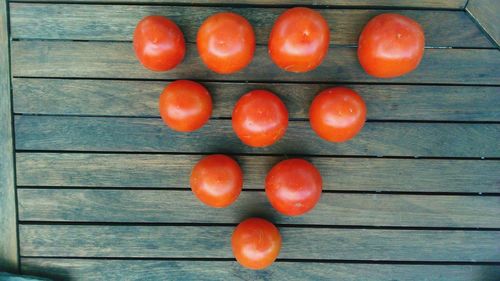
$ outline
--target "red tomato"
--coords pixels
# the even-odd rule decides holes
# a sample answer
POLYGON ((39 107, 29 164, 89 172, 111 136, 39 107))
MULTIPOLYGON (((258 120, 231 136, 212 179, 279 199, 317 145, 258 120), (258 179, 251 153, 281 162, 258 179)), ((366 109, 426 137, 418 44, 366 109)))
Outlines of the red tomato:
POLYGON ((197 43, 198 51, 204 63, 212 70, 221 74, 226 74, 236 72, 242 69, 248 65, 252 59, 255 49, 255 37, 253 29, 250 23, 243 17, 235 13, 223 12, 211 16, 205 20, 198 31, 197 38, 197 43))
POLYGON ((364 100, 354 91, 345 87, 334 87, 322 91, 314 98, 309 111, 310 123, 313 130, 323 139, 333 142, 341 142, 346 141, 354 137, 364 126, 366 118, 366 106, 364 100))
POLYGON ((184 37, 182 32, 178 26, 172 21, 162 16, 147 16, 139 22, 134 32, 133 39, 133 45, 136 55, 141 63, 147 68, 154 71, 166 71, 171 69, 178 65, 184 58, 186 49, 184 37))
POLYGON ((279 97, 267 90, 254 90, 241 97, 236 104, 232 114, 232 125, 235 132, 242 142, 253 147, 261 147, 268 146, 276 142, 284 135, 288 125, 288 112, 284 104, 279 97))
POLYGON ((258 270, 263 269, 269 266, 275 261, 279 254, 281 246, 281 237, 277 228, 270 222, 266 220, 258 218, 251 218, 242 222, 237 226, 232 235, 231 241, 233 253, 238 262, 244 267, 251 269, 258 270))
POLYGON ((296 7, 288 10, 279 16, 272 29, 269 41, 269 53, 273 61, 281 68, 287 71, 294 72, 306 72, 312 70, 321 64, 328 51, 330 36, 328 24, 321 14, 309 8, 296 7))
POLYGON ((275 209, 283 214, 292 216, 301 215, 313 209, 319 200, 322 192, 322 179, 320 174, 314 165, 307 161, 302 159, 291 159, 278 162, 269 172, 265 181, 265 186, 266 194, 271 204, 275 209))
POLYGON ((198 199, 207 205, 212 207, 219 208, 226 207, 232 204, 238 197, 242 189, 243 179, 242 170, 236 161, 229 157, 221 154, 217 154, 208 156, 199 161, 194 167, 191 174, 190 181, 191 189, 198 199))
POLYGON ((358 46, 358 57, 361 65, 367 73, 373 76, 381 78, 390 78, 400 76, 413 71, 419 64, 423 56, 425 43, 425 39, 423 30, 419 24, 410 18, 397 14, 392 14, 388 13, 377 16, 370 20, 361 33, 358 46))
POLYGON ((159 99, 159 108, 160 114, 163 120, 168 126, 174 130, 182 132, 188 132, 196 130, 203 126, 208 120, 212 111, 212 101, 209 92, 201 84, 187 80, 177 80, 177 81, 170 83, 163 91, 159 99))

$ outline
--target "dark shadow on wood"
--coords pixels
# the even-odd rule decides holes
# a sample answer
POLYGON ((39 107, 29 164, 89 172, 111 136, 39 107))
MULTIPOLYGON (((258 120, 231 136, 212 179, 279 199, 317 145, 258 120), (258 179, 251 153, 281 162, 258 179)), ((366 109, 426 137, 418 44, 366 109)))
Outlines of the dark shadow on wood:
POLYGON ((8 8, 6 0, 0 0, 0 271, 18 272, 18 251, 17 228, 16 202, 15 185, 14 168, 12 122, 10 79, 9 43, 8 24, 8 8))
POLYGON ((66 281, 75 280, 71 276, 70 270, 59 266, 58 267, 48 266, 34 265, 30 264, 25 266, 21 260, 21 270, 22 274, 24 274, 35 277, 42 278, 47 278, 47 281, 51 280, 52 281, 66 281))

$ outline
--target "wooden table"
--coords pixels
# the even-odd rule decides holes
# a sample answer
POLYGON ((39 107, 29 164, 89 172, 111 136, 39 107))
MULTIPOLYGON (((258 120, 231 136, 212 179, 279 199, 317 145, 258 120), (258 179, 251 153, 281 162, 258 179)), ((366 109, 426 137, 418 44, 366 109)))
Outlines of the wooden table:
POLYGON ((401 280, 500 280, 500 101, 499 2, 495 0, 398 0, 319 0, 315 1, 295 0, 290 5, 270 0, 228 0, 207 4, 200 0, 114 0, 44 1, 0 1, 0 177, 0 267, 11 271, 70 280, 401 280), (355 46, 362 25, 385 9, 410 16, 420 22, 425 30, 427 47, 420 67, 410 75, 385 81, 367 76, 358 65, 355 46), (280 71, 268 58, 266 43, 272 23, 286 7, 306 4, 319 10, 332 27, 331 46, 326 61, 316 70, 302 75, 280 71), (246 70, 227 76, 215 75, 201 63, 194 44, 197 28, 208 15, 229 9, 243 15, 254 25, 258 44, 255 58, 246 70), (276 161, 296 156, 308 158, 322 171, 325 189, 317 209, 303 217, 284 217, 272 210, 262 189, 265 174, 276 161), (242 145, 231 130, 230 115, 234 103, 246 90, 268 88, 283 98, 290 111, 290 126, 283 140, 270 148, 255 149, 242 145), (345 144, 325 143, 311 131, 307 118, 307 107, 318 90, 335 84, 347 85, 358 91, 368 104, 368 122, 359 136, 345 144), (171 72, 156 73, 143 69, 132 52, 131 35, 139 18, 156 13, 177 21, 186 36, 188 52, 183 64, 171 72), (157 113, 157 96, 168 82, 179 78, 199 80, 211 91, 215 105, 212 119, 202 130, 188 134, 174 133, 164 126, 157 113), (226 210, 211 209, 198 202, 189 190, 188 177, 194 162, 209 153, 229 153, 244 167, 245 187, 238 201, 226 210), (284 240, 279 260, 265 271, 246 271, 233 260, 229 237, 236 223, 250 216, 266 217, 278 225, 284 240))

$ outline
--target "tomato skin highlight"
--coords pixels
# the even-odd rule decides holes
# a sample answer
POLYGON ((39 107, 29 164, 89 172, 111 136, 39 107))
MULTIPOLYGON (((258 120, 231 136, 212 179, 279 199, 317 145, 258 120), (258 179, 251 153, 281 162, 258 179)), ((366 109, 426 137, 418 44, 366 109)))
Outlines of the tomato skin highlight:
POLYGON ((161 117, 165 124, 175 131, 184 132, 189 132, 194 131, 200 128, 209 120, 212 110, 212 99, 207 89, 200 84, 189 80, 178 80, 169 84, 163 91, 159 99, 159 110, 161 117))
POLYGON ((133 45, 136 56, 144 67, 154 71, 166 71, 174 68, 183 60, 186 51, 184 35, 178 26, 173 21, 161 16, 147 16, 140 21, 137 25, 133 35, 133 45))
POLYGON ((315 97, 310 107, 309 114, 310 124, 313 130, 322 138, 331 142, 343 142, 351 139, 359 133, 365 124, 366 118, 366 105, 362 97, 353 90, 346 87, 335 87, 323 90, 315 97))
POLYGON ((205 204, 212 207, 219 208, 227 207, 237 200, 238 197, 241 192, 243 184, 243 173, 237 162, 228 156, 220 154, 216 154, 207 156, 200 160, 192 169, 190 180, 190 184, 192 191, 199 200, 205 204))
POLYGON ((286 131, 288 124, 288 112, 286 107, 279 97, 267 90, 253 90, 241 97, 236 104, 232 113, 232 123, 233 129, 242 142, 253 147, 265 147, 273 144, 283 137, 286 131))
POLYGON ((321 14, 309 8, 298 7, 287 10, 279 16, 273 26, 268 43, 268 51, 271 58, 277 66, 287 71, 294 72, 305 72, 310 71, 319 66, 327 55, 330 39, 330 33, 328 24, 321 14))
POLYGON ((417 22, 405 16, 397 14, 387 13, 376 16, 369 21, 364 28, 359 38, 358 47, 358 58, 361 65, 367 74, 380 78, 392 78, 404 75, 412 71, 417 68, 423 58, 425 43, 425 38, 423 29, 417 22))
POLYGON ((320 199, 322 191, 322 178, 320 173, 314 165, 303 159, 290 159, 279 162, 268 172, 265 182, 265 186, 266 194, 272 206, 279 212, 285 215, 296 216, 304 214, 312 210, 320 199))
POLYGON ((205 20, 199 29, 197 35, 197 46, 199 54, 202 60, 209 69, 220 74, 228 74, 236 72, 246 67, 252 60, 255 50, 255 36, 253 28, 249 22, 243 17, 235 13, 224 12, 212 15, 205 20))
POLYGON ((278 229, 277 229, 275 225, 268 221, 260 218, 249 218, 238 225, 235 229, 231 237, 232 251, 237 261, 244 267, 255 270, 260 270, 268 267, 275 261, 279 254, 281 247, 282 239, 278 229))

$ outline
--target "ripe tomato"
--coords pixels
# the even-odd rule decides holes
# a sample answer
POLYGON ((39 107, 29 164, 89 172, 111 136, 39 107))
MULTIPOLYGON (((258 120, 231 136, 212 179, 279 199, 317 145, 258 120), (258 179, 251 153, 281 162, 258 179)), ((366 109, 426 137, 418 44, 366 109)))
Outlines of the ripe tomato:
POLYGON ((269 53, 273 61, 281 68, 287 71, 294 72, 306 72, 311 70, 320 65, 327 53, 330 39, 329 27, 325 19, 317 12, 308 8, 297 7, 288 10, 279 16, 272 29, 269 41, 269 53))
POLYGON ((381 78, 390 78, 400 76, 413 71, 419 64, 423 56, 425 43, 424 32, 420 25, 413 20, 405 16, 387 13, 377 16, 370 20, 363 30, 359 38, 358 51, 358 57, 361 65, 367 73, 373 76, 381 78))
POLYGON ((266 220, 258 218, 251 218, 242 222, 237 226, 232 235, 231 241, 233 253, 238 262, 244 267, 256 270, 263 269, 269 266, 275 261, 279 254, 281 246, 281 237, 277 228, 270 222, 266 220))
POLYGON ((278 211, 286 215, 294 216, 303 214, 313 209, 320 198, 322 190, 322 179, 320 174, 314 165, 307 161, 302 159, 291 159, 278 162, 269 172, 265 181, 265 186, 266 194, 272 206, 278 211))
POLYGON ((242 170, 236 161, 225 155, 218 154, 208 156, 199 161, 194 167, 191 174, 190 181, 191 189, 198 199, 207 205, 212 207, 219 208, 226 207, 232 204, 238 197, 242 189, 243 179, 242 170))
POLYGON ((322 91, 314 98, 309 111, 310 123, 313 130, 323 139, 333 142, 341 142, 346 141, 352 138, 361 130, 365 123, 366 117, 366 106, 364 100, 354 91, 345 87, 334 87, 322 91))
POLYGON ((186 52, 184 36, 181 30, 173 21, 161 16, 147 16, 138 23, 133 35, 133 45, 136 55, 141 63, 147 68, 154 71, 166 71, 172 69, 182 61, 186 52))
POLYGON ((177 81, 170 83, 163 91, 159 99, 159 108, 160 114, 163 120, 168 126, 174 130, 182 132, 188 132, 196 130, 203 126, 208 120, 212 111, 212 101, 209 92, 201 84, 187 80, 177 80, 177 81))
POLYGON ((205 20, 198 31, 197 38, 197 43, 198 51, 204 63, 212 70, 221 74, 226 74, 236 72, 242 69, 249 64, 253 57, 255 49, 255 37, 253 29, 250 23, 243 17, 237 14, 228 12, 223 12, 211 16, 205 20))
POLYGON ((268 146, 276 142, 284 135, 288 125, 288 112, 284 104, 279 97, 267 90, 254 90, 241 97, 236 104, 232 114, 232 123, 233 129, 242 142, 253 147, 261 147, 268 146))

